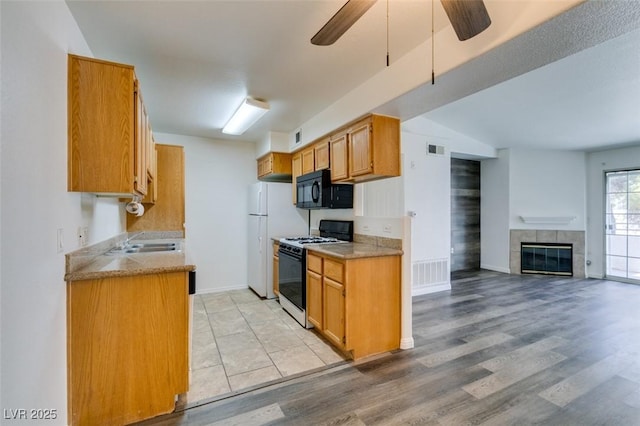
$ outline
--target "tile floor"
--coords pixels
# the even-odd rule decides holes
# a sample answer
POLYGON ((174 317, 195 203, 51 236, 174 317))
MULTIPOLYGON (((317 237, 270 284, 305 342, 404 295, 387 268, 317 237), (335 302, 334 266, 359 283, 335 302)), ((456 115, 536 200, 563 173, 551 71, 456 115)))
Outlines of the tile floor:
POLYGON ((314 332, 303 328, 284 311, 276 300, 262 300, 249 289, 194 296, 193 305, 193 319, 191 365, 191 381, 186 403, 190 405, 202 401, 278 379, 344 361, 343 357, 314 332))

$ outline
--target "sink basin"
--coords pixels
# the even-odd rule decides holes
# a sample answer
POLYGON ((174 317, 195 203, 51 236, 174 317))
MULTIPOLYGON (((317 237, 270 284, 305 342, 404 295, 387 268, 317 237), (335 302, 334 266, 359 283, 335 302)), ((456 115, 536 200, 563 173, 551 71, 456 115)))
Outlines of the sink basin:
POLYGON ((150 249, 149 251, 154 251, 152 249, 161 250, 166 249, 171 250, 175 250, 178 244, 171 242, 173 243, 132 243, 126 246, 125 249, 150 249))
POLYGON ((123 247, 110 249, 106 254, 110 255, 143 253, 160 252, 178 252, 182 251, 178 243, 172 242, 162 243, 164 242, 137 242, 128 244, 123 247))

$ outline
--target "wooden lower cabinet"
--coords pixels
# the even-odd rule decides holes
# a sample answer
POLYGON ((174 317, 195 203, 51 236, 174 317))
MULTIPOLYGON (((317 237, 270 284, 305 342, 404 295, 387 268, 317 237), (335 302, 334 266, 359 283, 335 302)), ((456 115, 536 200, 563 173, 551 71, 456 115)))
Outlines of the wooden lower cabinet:
POLYGON ((323 314, 322 309, 323 305, 322 296, 322 276, 319 274, 309 270, 307 272, 307 298, 308 302, 307 307, 307 318, 310 323, 319 330, 323 330, 323 314))
POLYGON ((399 348, 400 340, 400 318, 401 256, 393 256, 349 259, 344 260, 318 254, 309 250, 307 254, 307 313, 309 322, 313 324, 319 332, 339 349, 350 354, 353 360, 399 348))
POLYGON ((68 395, 69 423, 73 425, 123 425, 174 411, 176 395, 187 393, 189 384, 189 320, 188 271, 119 277, 69 282, 67 286, 68 395))
POLYGON ((341 349, 345 349, 345 302, 344 285, 324 276, 323 281, 323 302, 324 324, 323 331, 325 336, 335 345, 341 349))

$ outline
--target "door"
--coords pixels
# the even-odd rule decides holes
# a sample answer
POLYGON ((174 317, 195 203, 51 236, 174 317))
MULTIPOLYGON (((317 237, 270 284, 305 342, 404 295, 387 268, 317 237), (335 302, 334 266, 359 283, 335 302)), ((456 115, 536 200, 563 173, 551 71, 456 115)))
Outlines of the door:
POLYGON ((610 278, 619 278, 636 282, 640 282, 640 170, 608 172, 605 175, 605 242, 606 276, 610 278))
POLYGON ((466 160, 451 158, 451 210, 450 214, 451 222, 451 272, 480 269, 481 248, 480 227, 480 161, 466 160))

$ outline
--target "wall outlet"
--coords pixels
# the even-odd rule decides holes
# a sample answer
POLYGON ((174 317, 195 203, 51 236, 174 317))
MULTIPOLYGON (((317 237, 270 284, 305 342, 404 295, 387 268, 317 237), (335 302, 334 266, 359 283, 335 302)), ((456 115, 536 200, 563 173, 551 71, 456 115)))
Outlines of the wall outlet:
POLYGON ((388 224, 385 224, 383 228, 383 232, 387 233, 391 233, 392 231, 392 225, 388 224))
POLYGON ((369 225, 363 225, 362 230, 365 232, 369 232, 370 230, 370 229, 369 225))
POLYGON ((88 227, 78 227, 77 236, 78 241, 78 245, 79 247, 83 247, 87 245, 87 239, 88 227))

